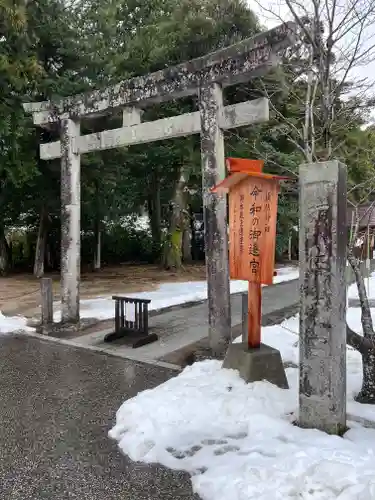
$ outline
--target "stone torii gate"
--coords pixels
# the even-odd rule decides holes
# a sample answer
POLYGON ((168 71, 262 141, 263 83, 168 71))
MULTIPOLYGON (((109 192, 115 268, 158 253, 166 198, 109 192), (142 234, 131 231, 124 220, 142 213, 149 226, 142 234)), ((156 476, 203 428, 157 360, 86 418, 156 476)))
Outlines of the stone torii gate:
POLYGON ((254 77, 262 75, 279 63, 282 52, 294 43, 297 30, 295 23, 289 22, 249 39, 194 60, 144 76, 132 78, 101 91, 95 91, 59 100, 24 104, 25 111, 33 114, 33 121, 36 126, 46 127, 53 122, 60 122, 60 141, 40 145, 40 158, 46 160, 61 157, 61 284, 62 322, 70 323, 79 321, 80 245, 80 155, 85 153, 200 133, 201 145, 206 258, 208 290, 210 344, 215 352, 220 351, 230 335, 231 321, 228 263, 227 208, 225 196, 211 193, 210 189, 225 177, 224 143, 223 130, 267 121, 269 115, 268 100, 263 98, 224 107, 222 88, 248 81, 254 77), (192 95, 198 95, 199 111, 143 123, 141 121, 142 109, 157 103, 192 95), (91 119, 118 111, 123 109, 123 124, 121 128, 80 136, 80 119, 91 119))

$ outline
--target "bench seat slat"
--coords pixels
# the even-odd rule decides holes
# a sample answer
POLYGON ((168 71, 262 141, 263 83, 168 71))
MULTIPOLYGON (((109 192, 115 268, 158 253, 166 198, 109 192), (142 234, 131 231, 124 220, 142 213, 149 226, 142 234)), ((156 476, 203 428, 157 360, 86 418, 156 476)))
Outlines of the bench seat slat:
POLYGON ((112 296, 113 301, 114 300, 127 302, 132 303, 143 303, 147 304, 151 303, 151 299, 142 299, 129 297, 119 296, 112 296))

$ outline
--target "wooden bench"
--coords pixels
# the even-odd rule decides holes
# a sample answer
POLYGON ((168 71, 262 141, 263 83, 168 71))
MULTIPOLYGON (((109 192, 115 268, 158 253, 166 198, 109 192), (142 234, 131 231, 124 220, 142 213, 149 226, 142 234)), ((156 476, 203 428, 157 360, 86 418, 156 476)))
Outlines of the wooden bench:
POLYGON ((158 340, 157 334, 150 334, 148 323, 149 315, 148 306, 152 300, 126 297, 122 296, 113 296, 112 298, 115 302, 115 331, 106 335, 104 339, 105 342, 110 342, 118 339, 123 338, 131 344, 133 348, 141 347, 141 346, 158 340), (133 309, 132 319, 130 319, 129 309, 133 309))

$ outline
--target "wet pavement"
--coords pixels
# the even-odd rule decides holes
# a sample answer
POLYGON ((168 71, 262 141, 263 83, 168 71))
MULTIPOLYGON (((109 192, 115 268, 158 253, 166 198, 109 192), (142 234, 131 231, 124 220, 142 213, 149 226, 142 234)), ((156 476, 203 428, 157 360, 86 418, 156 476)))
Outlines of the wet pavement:
POLYGON ((146 388, 151 388, 167 380, 173 373, 165 369, 141 364, 59 344, 28 337, 8 335, 0 337, 0 498, 6 500, 78 499, 85 500, 194 500, 198 498, 192 494, 189 477, 185 473, 168 470, 161 466, 133 463, 119 452, 115 443, 106 436, 114 421, 116 411, 122 402, 146 388))
MULTIPOLYGON (((104 332, 98 331, 73 337, 75 343, 85 346, 93 346, 106 352, 132 358, 136 355, 138 360, 151 360, 164 359, 172 353, 208 337, 209 332, 208 317, 208 302, 206 300, 199 303, 186 307, 177 307, 156 316, 151 317, 149 322, 150 328, 150 333, 155 333, 159 338, 158 342, 150 343, 136 349, 130 348, 124 338, 110 343, 104 343, 104 332)), ((299 291, 299 284, 297 279, 262 288, 262 313, 264 318, 271 316, 275 321, 284 319, 285 311, 298 309, 299 291)), ((238 327, 242 322, 242 294, 231 294, 231 311, 232 327, 238 327)))

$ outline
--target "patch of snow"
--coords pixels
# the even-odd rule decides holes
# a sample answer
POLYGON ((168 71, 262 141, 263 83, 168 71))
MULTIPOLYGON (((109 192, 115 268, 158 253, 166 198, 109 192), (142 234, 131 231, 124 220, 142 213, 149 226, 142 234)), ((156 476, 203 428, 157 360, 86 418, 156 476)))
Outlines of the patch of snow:
MULTIPOLYGON (((365 281, 365 286, 368 297, 369 298, 375 298, 375 272, 371 274, 369 278, 365 278, 364 283, 365 281)), ((348 298, 352 298, 357 299, 359 298, 357 285, 354 283, 349 287, 348 292, 348 298)))
MULTIPOLYGON (((192 282, 170 283, 161 284, 156 290, 146 292, 126 293, 127 297, 150 299, 149 310, 157 310, 190 302, 198 302, 207 299, 207 281, 190 281, 192 282)), ((105 296, 92 299, 85 299, 80 302, 81 309, 80 313, 82 318, 95 318, 101 320, 112 319, 114 316, 114 303, 111 296, 105 296)), ((298 278, 298 269, 290 267, 291 268, 282 268, 279 275, 274 278, 274 282, 278 283, 298 278)), ((248 287, 248 281, 232 280, 230 284, 230 288, 231 294, 239 293, 247 291, 248 287)), ((54 303, 55 310, 54 317, 55 321, 61 321, 61 312, 59 303, 54 303)), ((127 314, 129 320, 133 320, 133 307, 130 305, 127 314)))
MULTIPOLYGON (((150 223, 149 216, 147 215, 142 215, 133 220, 133 227, 138 231, 148 231, 150 228, 150 223)), ((127 227, 130 223, 130 219, 122 218, 122 223, 123 227, 127 227)))
POLYGON ((27 318, 20 316, 14 316, 12 317, 3 315, 0 310, 0 334, 9 333, 21 330, 28 331, 33 331, 36 329, 27 326, 27 318))
POLYGON ((289 267, 279 268, 277 270, 277 274, 273 279, 273 283, 275 284, 296 279, 300 278, 299 277, 299 271, 298 267, 290 266, 289 267))
MULTIPOLYGON (((286 369, 290 386, 290 390, 282 390, 266 382, 244 384, 236 371, 223 369, 220 361, 212 360, 193 364, 176 377, 153 389, 142 392, 122 405, 116 414, 116 424, 108 435, 117 441, 121 450, 133 460, 149 463, 157 462, 173 469, 185 470, 192 475, 193 490, 204 500, 373 500, 375 496, 375 429, 364 429, 358 422, 350 422, 350 429, 343 438, 328 435, 316 430, 304 430, 291 424, 297 418, 298 398, 298 368, 286 369)), ((279 349, 285 362, 298 363, 298 343, 299 317, 295 316, 278 325, 262 328, 262 338, 265 343, 279 349)), ((375 421, 375 406, 357 404, 353 397, 361 389, 362 367, 360 354, 348 347, 347 352, 347 388, 348 412, 355 417, 375 421)), ((358 331, 358 309, 348 309, 348 323, 358 331)))
POLYGON ((130 215, 123 216, 116 220, 107 220, 103 221, 104 225, 109 228, 113 227, 117 225, 121 226, 123 228, 131 228, 136 230, 134 231, 143 231, 148 232, 150 229, 150 223, 149 216, 145 215, 129 214, 130 215))
MULTIPOLYGON (((157 310, 190 302, 197 302, 207 299, 207 283, 203 281, 172 283, 165 283, 160 285, 156 290, 144 292, 126 293, 125 297, 151 299, 149 310, 157 310)), ((101 320, 110 319, 114 317, 114 303, 111 297, 97 297, 99 298, 81 300, 81 318, 90 318, 94 317, 101 320)), ((231 293, 237 293, 247 290, 248 283, 244 281, 231 281, 231 293)), ((59 321, 61 317, 61 311, 56 311, 54 315, 55 321, 59 321)), ((132 308, 129 306, 128 317, 132 321, 132 308)), ((56 302, 56 308, 60 306, 56 302)))
MULTIPOLYGON (((347 313, 347 321, 350 328, 357 332, 362 334, 363 333, 362 329, 361 318, 361 309, 356 307, 357 308, 350 308, 347 313)), ((374 325, 375 325, 375 309, 370 309, 371 314, 374 325)))

